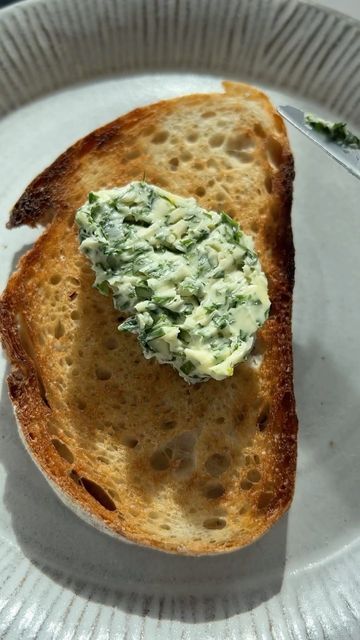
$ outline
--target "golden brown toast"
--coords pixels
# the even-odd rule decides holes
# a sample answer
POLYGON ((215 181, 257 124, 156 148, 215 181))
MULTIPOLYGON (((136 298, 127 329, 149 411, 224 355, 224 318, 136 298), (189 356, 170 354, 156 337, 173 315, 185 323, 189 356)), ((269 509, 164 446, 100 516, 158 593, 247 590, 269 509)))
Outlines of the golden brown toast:
POLYGON ((249 544, 266 531, 289 507, 294 487, 297 424, 292 379, 291 312, 294 269, 294 256, 290 217, 292 194, 293 162, 283 122, 263 93, 248 85, 225 82, 225 93, 187 96, 138 109, 101 128, 76 143, 30 184, 12 211, 9 226, 49 224, 41 237, 21 260, 2 297, 0 309, 0 333, 13 367, 8 382, 21 436, 34 460, 63 500, 95 526, 132 541, 185 555, 225 552, 249 544), (272 305, 270 317, 258 334, 254 357, 236 367, 233 378, 189 386, 171 367, 144 358, 135 337, 118 331, 119 315, 111 301, 92 287, 94 277, 87 259, 80 253, 74 214, 92 189, 120 186, 145 174, 148 181, 183 196, 195 196, 203 207, 229 212, 253 238, 268 280, 272 305))

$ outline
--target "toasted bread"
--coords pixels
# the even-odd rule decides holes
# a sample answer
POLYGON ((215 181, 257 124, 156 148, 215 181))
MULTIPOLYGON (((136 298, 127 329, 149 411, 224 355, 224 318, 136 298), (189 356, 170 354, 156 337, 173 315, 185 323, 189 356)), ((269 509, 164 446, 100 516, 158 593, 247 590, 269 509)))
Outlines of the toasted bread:
POLYGON ((20 262, 0 301, 0 330, 12 367, 8 382, 21 436, 31 456, 62 499, 90 523, 116 536, 171 552, 196 555, 230 551, 253 542, 283 514, 291 502, 294 487, 297 425, 292 378, 291 315, 294 261, 290 214, 292 197, 293 161, 284 125, 264 93, 248 85, 224 82, 225 93, 186 96, 136 110, 99 129, 76 143, 30 184, 12 211, 9 226, 46 224, 48 228, 20 262), (195 196, 204 207, 228 212, 253 239, 268 281, 272 306, 269 318, 258 334, 254 355, 247 361, 237 366, 233 378, 189 386, 176 371, 153 360, 144 360, 135 337, 118 332, 119 317, 110 300, 93 288, 93 273, 85 257, 80 253, 74 214, 92 189, 120 186, 145 174, 148 181, 184 196, 195 196))

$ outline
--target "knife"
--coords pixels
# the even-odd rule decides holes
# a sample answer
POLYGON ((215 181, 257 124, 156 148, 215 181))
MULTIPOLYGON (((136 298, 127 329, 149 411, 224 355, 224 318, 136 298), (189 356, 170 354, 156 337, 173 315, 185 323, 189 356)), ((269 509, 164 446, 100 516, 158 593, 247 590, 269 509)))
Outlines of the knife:
POLYGON ((335 141, 328 137, 325 133, 317 131, 308 124, 305 119, 305 114, 302 110, 289 105, 278 107, 278 112, 289 122, 320 147, 353 175, 360 179, 360 149, 345 145, 335 141))

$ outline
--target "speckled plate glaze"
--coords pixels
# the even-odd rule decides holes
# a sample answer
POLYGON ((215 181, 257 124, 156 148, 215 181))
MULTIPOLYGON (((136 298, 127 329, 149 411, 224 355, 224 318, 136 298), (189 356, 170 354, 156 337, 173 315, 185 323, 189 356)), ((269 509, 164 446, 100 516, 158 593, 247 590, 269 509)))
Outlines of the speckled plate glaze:
MULTIPOLYGON (((360 637, 360 549, 359 466, 360 444, 359 415, 360 393, 359 291, 360 255, 359 183, 297 133, 290 131, 297 169, 293 218, 297 265, 294 312, 295 385, 300 423, 299 456, 296 493, 291 512, 255 545, 227 556, 195 558, 176 557, 121 543, 87 526, 60 503, 31 461, 20 442, 4 382, 2 389, 0 439, 0 638, 64 640, 78 639, 191 640, 195 639, 356 640, 360 637)), ((18 259, 39 232, 23 228, 9 232, 4 228, 9 209, 29 181, 73 141, 100 125, 134 107, 164 98, 192 92, 219 89, 221 77, 249 80, 267 89, 275 102, 291 102, 331 116, 345 118, 360 128, 360 25, 352 19, 320 7, 290 0, 62 0, 30 0, 0 12, 0 278, 2 287, 18 259)), ((2 378, 7 367, 1 358, 2 378)))

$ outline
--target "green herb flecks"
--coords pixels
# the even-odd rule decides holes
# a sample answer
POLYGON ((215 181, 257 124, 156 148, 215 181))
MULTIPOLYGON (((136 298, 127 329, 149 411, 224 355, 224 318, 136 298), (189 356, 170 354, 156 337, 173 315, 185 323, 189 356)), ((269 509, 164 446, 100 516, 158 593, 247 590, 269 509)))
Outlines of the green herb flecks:
POLYGON ((151 288, 145 285, 138 285, 140 286, 135 286, 135 291, 136 295, 139 300, 149 300, 153 294, 153 292, 151 288))
POLYGON ((243 233, 237 222, 224 212, 206 211, 191 198, 182 198, 143 181, 130 183, 124 187, 89 193, 87 201, 76 214, 82 253, 87 255, 96 274, 96 286, 103 295, 112 294, 115 308, 130 316, 120 324, 119 329, 136 335, 146 359, 155 357, 160 363, 170 363, 187 382, 193 383, 213 378, 220 381, 232 374, 235 365, 246 358, 253 344, 253 336, 267 318, 269 303, 266 278, 263 273, 251 239, 243 233))
POLYGON ((324 134, 332 140, 344 146, 356 148, 360 148, 360 138, 350 131, 347 124, 344 122, 333 122, 322 119, 310 113, 305 115, 305 122, 314 130, 324 134))
POLYGON ((96 194, 92 192, 90 192, 88 196, 88 201, 91 205, 92 204, 97 201, 98 198, 96 194))
POLYGON ((180 369, 185 375, 189 375, 195 368, 195 365, 190 361, 186 361, 180 368, 180 369))
POLYGON ((137 331, 139 327, 136 318, 132 317, 130 317, 123 322, 119 325, 119 329, 122 331, 133 332, 137 331))
POLYGON ((105 280, 97 285, 97 289, 104 295, 107 296, 111 293, 111 289, 107 281, 105 280))

